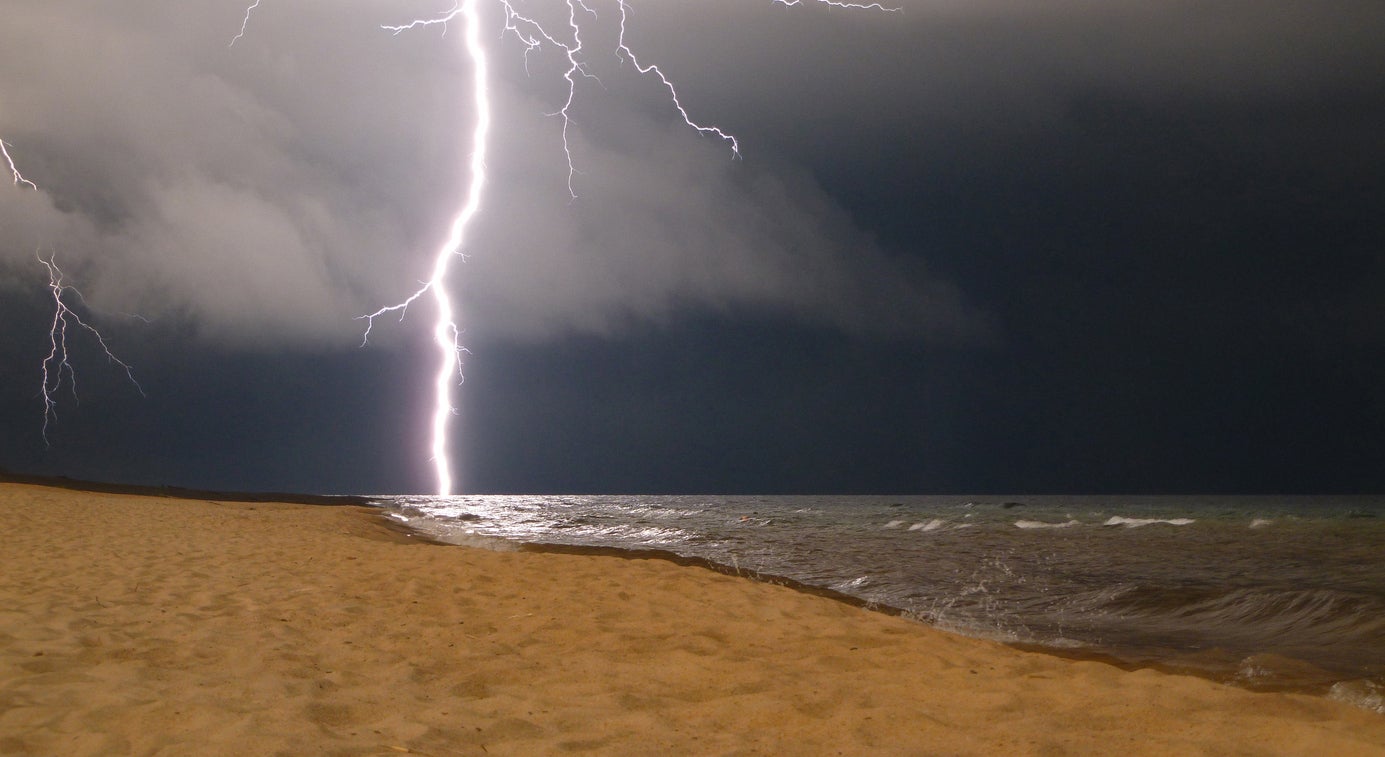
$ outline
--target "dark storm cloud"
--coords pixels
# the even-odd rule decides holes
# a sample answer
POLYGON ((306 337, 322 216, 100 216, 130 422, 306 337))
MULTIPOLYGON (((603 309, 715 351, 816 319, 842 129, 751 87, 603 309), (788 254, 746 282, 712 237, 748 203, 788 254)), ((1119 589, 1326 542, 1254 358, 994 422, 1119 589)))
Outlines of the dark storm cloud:
MULTIPOLYGON (((852 171, 878 171, 886 182, 898 173, 914 184, 940 185, 950 177, 930 175, 925 171, 960 161, 971 175, 1013 173, 1013 148, 1052 148, 1047 140, 1081 135, 1090 125, 1083 104, 1102 99, 1137 104, 1157 117, 1180 117, 1190 107, 1218 108, 1243 117, 1256 109, 1267 137, 1287 149, 1303 147, 1302 140, 1350 126, 1329 101, 1378 102, 1385 54, 1378 42, 1385 33, 1385 13, 1373 3, 1221 2, 1022 2, 983 0, 976 2, 913 2, 900 14, 852 14, 805 6, 800 13, 767 4, 753 13, 754 23, 722 24, 706 4, 662 4, 637 14, 635 28, 651 42, 688 91, 716 117, 749 114, 745 141, 754 148, 784 150, 831 182, 852 171), (1291 112, 1296 123, 1274 123, 1291 112)), ((713 5, 729 9, 743 4, 724 0, 713 5)))

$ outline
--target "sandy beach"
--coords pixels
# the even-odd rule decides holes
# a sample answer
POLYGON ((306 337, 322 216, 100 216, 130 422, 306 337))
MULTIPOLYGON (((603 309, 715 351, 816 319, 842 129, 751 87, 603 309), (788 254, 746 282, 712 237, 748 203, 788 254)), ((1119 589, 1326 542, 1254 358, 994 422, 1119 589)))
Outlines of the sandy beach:
POLYGON ((475 549, 430 544, 390 528, 376 512, 363 507, 195 501, 0 483, 0 755, 538 754, 1232 754, 1385 755, 1385 717, 1320 697, 1247 692, 1191 677, 1061 659, 943 633, 923 625, 777 586, 659 560, 475 549))

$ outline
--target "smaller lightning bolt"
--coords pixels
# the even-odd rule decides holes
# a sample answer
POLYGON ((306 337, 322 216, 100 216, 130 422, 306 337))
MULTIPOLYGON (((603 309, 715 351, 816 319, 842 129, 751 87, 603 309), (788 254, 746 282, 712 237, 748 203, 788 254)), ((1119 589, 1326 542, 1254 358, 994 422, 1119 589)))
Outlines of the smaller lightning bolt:
MULTIPOLYGON (((865 4, 846 2, 839 2, 836 0, 814 0, 827 6, 847 9, 868 10, 876 10, 888 12, 899 12, 901 8, 894 8, 885 6, 878 3, 869 3, 865 4)), ((804 0, 774 0, 774 3, 790 7, 803 5, 804 0)))
MULTIPOLYGON (((657 65, 641 63, 633 51, 625 42, 627 17, 629 9, 626 0, 619 0, 619 34, 617 42, 617 51, 641 73, 645 75, 653 74, 661 81, 668 92, 672 103, 686 124, 701 133, 716 136, 729 144, 734 157, 740 157, 739 144, 736 138, 718 127, 704 125, 694 121, 681 102, 674 84, 657 65)), ((798 0, 786 4, 795 4, 798 0)))
POLYGON ((132 368, 113 353, 104 337, 96 328, 85 321, 69 306, 67 298, 73 298, 85 305, 82 295, 74 286, 64 283, 64 274, 55 261, 55 256, 51 255, 46 259, 38 255, 38 261, 47 269, 49 276, 48 288, 54 301, 54 315, 50 330, 50 352, 41 365, 42 376, 41 393, 44 404, 44 420, 42 431, 45 446, 49 446, 48 429, 51 421, 56 420, 57 394, 66 380, 74 399, 77 399, 76 374, 69 360, 68 329, 83 330, 91 334, 110 362, 119 366, 142 396, 146 396, 142 388, 134 378, 132 368))
POLYGON ((513 35, 525 45, 525 63, 527 71, 529 53, 538 48, 545 42, 561 50, 567 59, 568 65, 562 76, 568 86, 567 95, 561 108, 551 115, 561 116, 563 122, 561 137, 568 168, 567 186, 570 197, 576 198, 574 182, 577 173, 571 149, 569 136, 572 124, 571 110, 576 98, 577 76, 597 79, 585 69, 580 60, 583 50, 581 27, 578 17, 579 9, 596 18, 596 13, 581 0, 567 0, 568 16, 567 21, 573 41, 569 43, 561 42, 551 35, 536 21, 519 13, 508 0, 501 0, 506 15, 504 32, 513 35))
MULTIPOLYGON (((73 298, 85 305, 82 295, 75 287, 64 283, 64 274, 58 266, 54 254, 47 258, 37 255, 38 261, 47 269, 49 276, 48 288, 54 302, 54 317, 49 331, 50 351, 41 364, 42 378, 40 392, 44 405, 44 422, 41 431, 45 446, 49 446, 48 429, 51 421, 56 420, 57 395, 65 380, 76 400, 76 374, 69 360, 67 337, 69 328, 88 331, 94 337, 109 361, 121 367, 130 381, 144 397, 144 392, 134 377, 131 367, 112 352, 103 335, 71 309, 64 297, 73 298)), ((8 150, 5 142, 0 139, 0 151, 11 171, 16 186, 25 185, 37 191, 37 184, 22 176, 8 150)))
POLYGON ((255 0, 246 8, 242 24, 240 30, 231 41, 227 47, 233 46, 240 39, 245 36, 251 16, 254 10, 258 8, 261 0, 255 0))
MULTIPOLYGON (((505 16, 504 33, 512 36, 524 46, 526 71, 530 53, 546 45, 556 48, 566 59, 567 65, 561 76, 567 82, 567 92, 561 107, 550 115, 562 117, 561 141, 568 168, 567 186, 570 197, 576 198, 575 179, 577 172, 571 147, 570 134, 573 123, 571 112, 577 96, 578 77, 597 80, 581 61, 585 52, 582 37, 582 22, 583 14, 597 19, 597 13, 582 0, 565 0, 568 12, 567 19, 571 41, 564 41, 548 31, 535 19, 518 11, 510 0, 500 0, 505 16)), ((631 63, 642 74, 656 76, 667 91, 674 106, 685 124, 703 134, 716 136, 730 145, 733 157, 740 157, 739 144, 734 136, 720 128, 695 121, 680 100, 675 85, 657 65, 642 63, 626 40, 626 22, 630 9, 626 0, 619 0, 619 32, 617 55, 631 63)), ((405 28, 438 21, 414 23, 405 28)))
POLYGON ((0 156, 2 154, 12 172, 15 185, 26 185, 31 188, 37 190, 37 186, 31 181, 22 176, 8 150, 8 145, 2 140, 0 140, 0 156))

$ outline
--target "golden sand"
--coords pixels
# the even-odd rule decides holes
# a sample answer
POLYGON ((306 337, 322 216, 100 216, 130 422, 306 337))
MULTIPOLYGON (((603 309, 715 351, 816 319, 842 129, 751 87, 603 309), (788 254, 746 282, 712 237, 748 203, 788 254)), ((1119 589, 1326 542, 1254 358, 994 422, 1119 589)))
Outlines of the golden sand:
POLYGON ((918 624, 775 586, 656 560, 486 550, 426 544, 395 532, 368 508, 177 500, 0 484, 0 755, 107 755, 630 754, 1121 754, 1385 755, 1385 717, 1322 698, 1249 692, 1190 677, 1065 660, 947 634, 918 624))

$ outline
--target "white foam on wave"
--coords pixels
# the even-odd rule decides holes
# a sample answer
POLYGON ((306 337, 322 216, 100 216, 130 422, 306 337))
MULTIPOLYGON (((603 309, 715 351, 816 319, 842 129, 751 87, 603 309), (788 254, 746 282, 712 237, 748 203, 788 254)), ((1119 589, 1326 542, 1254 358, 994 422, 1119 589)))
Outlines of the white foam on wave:
POLYGON ((858 589, 870 583, 870 576, 861 576, 854 579, 841 581, 831 586, 833 590, 845 593, 849 593, 853 590, 858 589))
POLYGON ((1075 519, 1071 519, 1065 522, 1058 523, 1030 520, 1020 520, 1013 523, 1017 528, 1024 529, 1048 529, 1065 528, 1080 525, 1080 521, 1075 519))
POLYGON ((1186 518, 1163 519, 1143 518, 1130 518, 1119 516, 1113 516, 1103 523, 1104 526, 1123 526, 1127 528, 1135 528, 1155 524, 1165 524, 1177 526, 1184 526, 1194 523, 1196 519, 1186 518))
POLYGON ((478 533, 470 527, 451 521, 442 521, 423 518, 411 519, 390 513, 392 517, 422 535, 447 544, 484 549, 492 551, 507 552, 521 550, 521 543, 500 537, 478 533))
POLYGON ((1048 639, 1038 642, 1043 646, 1062 649, 1076 649, 1090 646, 1090 644, 1080 640, 1060 636, 1050 639, 1048 639))
POLYGON ((1270 519, 1258 518, 1254 518, 1248 528, 1255 529, 1263 528, 1272 524, 1274 521, 1270 519))
POLYGON ((918 522, 911 525, 908 529, 910 531, 931 531, 939 529, 945 525, 945 521, 938 519, 933 519, 926 522, 918 522))
POLYGON ((906 521, 902 520, 891 520, 883 526, 883 528, 892 529, 901 527, 906 521))
POLYGON ((1385 714, 1385 689, 1369 680, 1341 681, 1333 685, 1329 691, 1328 698, 1380 714, 1385 714))

